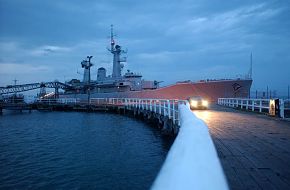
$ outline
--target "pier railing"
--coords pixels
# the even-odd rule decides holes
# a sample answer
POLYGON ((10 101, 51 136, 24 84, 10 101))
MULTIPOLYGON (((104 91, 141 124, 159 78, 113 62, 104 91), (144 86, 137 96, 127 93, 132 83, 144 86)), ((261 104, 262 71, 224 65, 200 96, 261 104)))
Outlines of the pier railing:
MULTIPOLYGON (((244 110, 254 111, 268 113, 272 112, 271 111, 271 101, 275 101, 275 99, 255 99, 237 98, 219 98, 218 100, 218 104, 221 105, 230 107, 235 108, 246 109, 244 110)), ((281 118, 289 117, 290 107, 290 100, 288 99, 282 100, 284 99, 278 99, 279 104, 278 109, 279 111, 278 116, 283 117, 281 118)))
POLYGON ((88 100, 82 100, 78 98, 61 98, 57 99, 38 99, 37 102, 49 105, 56 105, 87 106, 93 107, 102 106, 113 106, 124 107, 128 109, 135 109, 133 108, 139 109, 151 111, 151 112, 165 116, 172 120, 175 124, 180 125, 179 115, 178 110, 178 106, 180 103, 185 104, 186 102, 185 100, 171 99, 148 99, 126 98, 92 98, 88 100))
POLYGON ((178 106, 180 103, 184 104, 187 102, 183 100, 171 99, 147 99, 127 98, 91 98, 90 101, 90 105, 109 105, 124 106, 128 109, 134 109, 132 108, 147 110, 152 112, 158 114, 165 116, 172 120, 175 124, 180 125, 179 115, 178 110, 178 106))

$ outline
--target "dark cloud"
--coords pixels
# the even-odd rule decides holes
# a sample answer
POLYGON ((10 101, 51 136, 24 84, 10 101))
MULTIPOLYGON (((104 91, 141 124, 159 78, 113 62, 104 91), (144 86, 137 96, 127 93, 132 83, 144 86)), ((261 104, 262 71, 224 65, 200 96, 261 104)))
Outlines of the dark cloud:
MULTIPOLYGON (((105 48, 108 44, 109 26, 114 24, 117 37, 116 41, 129 50, 127 68, 143 73, 144 78, 162 80, 168 83, 178 80, 197 80, 207 78, 227 78, 246 73, 249 68, 249 61, 250 51, 254 56, 254 82, 253 87, 260 89, 268 85, 274 89, 283 91, 290 82, 289 53, 290 45, 290 8, 288 2, 273 0, 266 1, 258 0, 233 1, 212 0, 148 1, 139 2, 131 0, 113 1, 102 0, 94 1, 69 0, 49 1, 27 0, 29 1, 13 0, 6 1, 0 0, 0 43, 1 64, 15 63, 41 66, 48 68, 59 68, 55 74, 42 74, 40 69, 38 78, 43 77, 43 80, 50 80, 54 77, 62 79, 64 75, 72 77, 81 77, 75 73, 81 60, 89 54, 94 55, 95 65, 110 68, 111 57, 105 48), (273 77, 273 71, 278 69, 280 74, 273 77)), ((11 73, 1 76, 1 81, 7 82, 7 76, 16 77, 11 73)))

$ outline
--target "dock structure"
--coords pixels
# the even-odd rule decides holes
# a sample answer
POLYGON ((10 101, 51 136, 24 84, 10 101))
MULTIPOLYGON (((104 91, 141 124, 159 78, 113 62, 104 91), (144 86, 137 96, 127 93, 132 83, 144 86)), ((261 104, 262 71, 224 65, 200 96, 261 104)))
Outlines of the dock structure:
POLYGON ((1 109, 14 110, 28 110, 51 111, 82 111, 91 112, 98 111, 113 112, 122 113, 143 119, 147 122, 151 123, 161 129, 164 134, 175 135, 178 133, 180 122, 179 118, 178 107, 180 103, 184 103, 187 102, 183 100, 165 99, 147 99, 125 98, 90 98, 89 101, 83 100, 76 98, 59 98, 57 99, 39 99, 32 103, 28 104, 24 103, 20 104, 12 103, 4 103, 1 105, 1 109))
POLYGON ((31 105, 23 102, 19 103, 20 102, 16 103, 8 103, 0 102, 0 113, 2 113, 4 109, 5 110, 16 110, 20 111, 27 110, 31 112, 32 108, 31 105))

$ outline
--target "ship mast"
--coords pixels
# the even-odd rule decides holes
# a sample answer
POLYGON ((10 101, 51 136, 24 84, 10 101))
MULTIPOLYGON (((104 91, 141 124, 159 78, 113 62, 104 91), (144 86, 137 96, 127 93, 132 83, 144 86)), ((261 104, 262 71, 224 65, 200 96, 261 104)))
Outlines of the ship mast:
POLYGON ((121 46, 117 45, 115 45, 113 29, 113 25, 111 25, 111 49, 109 50, 113 55, 113 65, 112 78, 117 79, 117 78, 121 78, 121 71, 124 66, 121 62, 126 62, 126 59, 121 59, 120 56, 123 52, 124 53, 126 52, 121 49, 121 46))
POLYGON ((113 36, 114 36, 113 31, 113 25, 111 25, 111 52, 115 51, 114 50, 114 44, 115 44, 113 36))

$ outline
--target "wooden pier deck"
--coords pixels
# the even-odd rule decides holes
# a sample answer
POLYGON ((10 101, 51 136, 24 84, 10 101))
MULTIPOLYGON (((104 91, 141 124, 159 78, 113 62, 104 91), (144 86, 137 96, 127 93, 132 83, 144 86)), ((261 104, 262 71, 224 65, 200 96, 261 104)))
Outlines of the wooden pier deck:
POLYGON ((212 110, 194 111, 196 115, 204 120, 208 126, 226 176, 230 187, 230 189, 236 189, 240 190, 249 189, 281 189, 283 190, 290 189, 290 122, 255 113, 250 113, 222 107, 214 106, 212 110))

